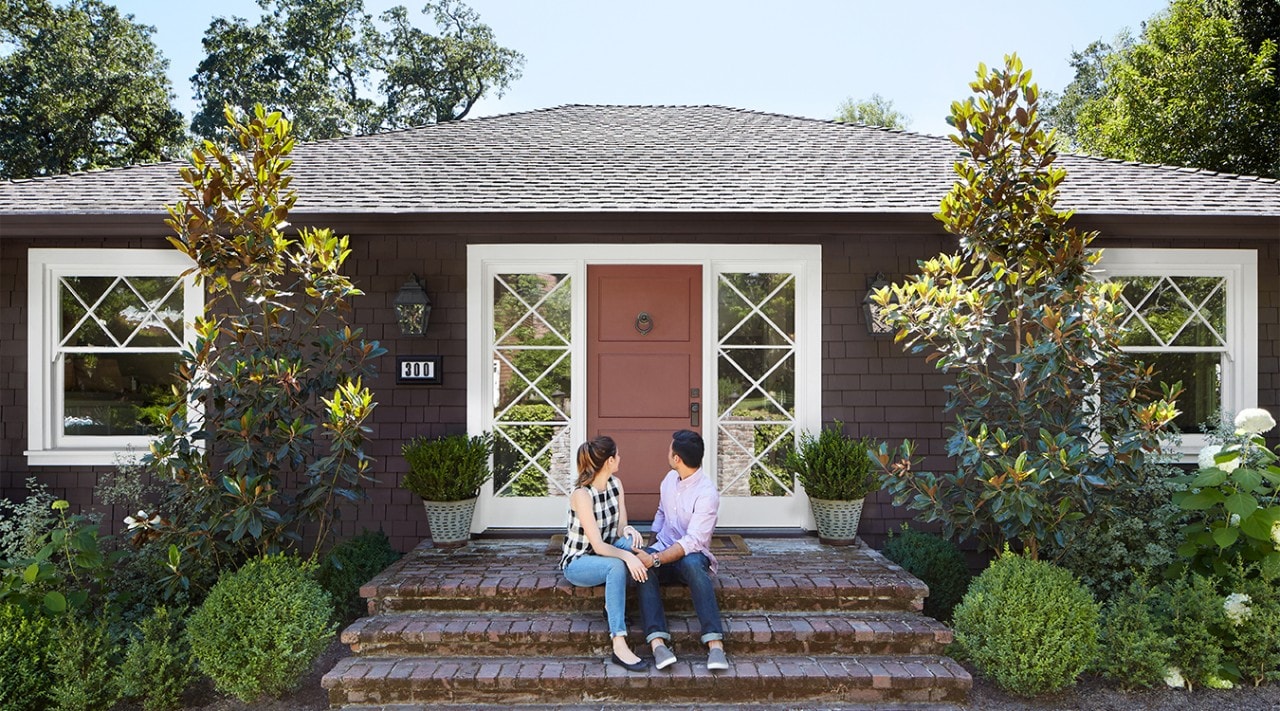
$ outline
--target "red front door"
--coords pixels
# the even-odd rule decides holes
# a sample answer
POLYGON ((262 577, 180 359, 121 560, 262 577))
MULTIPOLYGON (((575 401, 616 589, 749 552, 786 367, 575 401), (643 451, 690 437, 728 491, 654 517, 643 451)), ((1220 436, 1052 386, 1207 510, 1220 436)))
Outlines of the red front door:
POLYGON ((677 265, 588 265, 587 316, 588 436, 609 435, 617 442, 622 461, 618 476, 623 481, 630 520, 652 520, 657 508, 659 485, 668 471, 667 453, 673 431, 685 428, 701 432, 701 401, 702 345, 701 266, 677 265))

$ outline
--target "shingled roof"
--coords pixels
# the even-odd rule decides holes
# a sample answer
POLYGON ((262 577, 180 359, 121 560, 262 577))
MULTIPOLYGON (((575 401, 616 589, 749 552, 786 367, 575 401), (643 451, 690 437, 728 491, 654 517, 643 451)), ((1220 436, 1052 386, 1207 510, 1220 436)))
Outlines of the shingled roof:
MULTIPOLYGON (((713 106, 571 106, 461 121, 380 134, 299 144, 294 153, 294 186, 300 194, 294 213, 386 214, 428 212, 701 212, 933 213, 952 183, 958 150, 943 137, 713 106)), ((1280 184, 1273 180, 1064 154, 1058 163, 1069 171, 1058 205, 1086 214, 1280 216, 1280 184)), ((171 162, 0 184, 0 215, 158 214, 177 197, 179 163, 171 162)))

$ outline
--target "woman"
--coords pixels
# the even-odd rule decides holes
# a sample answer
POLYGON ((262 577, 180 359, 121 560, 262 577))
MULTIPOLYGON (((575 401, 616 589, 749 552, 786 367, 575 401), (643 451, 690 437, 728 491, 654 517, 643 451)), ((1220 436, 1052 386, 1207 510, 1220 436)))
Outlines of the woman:
POLYGON ((605 586, 605 606, 613 649, 610 661, 632 671, 642 671, 649 665, 631 650, 626 640, 625 599, 628 574, 639 582, 647 578, 647 569, 631 550, 643 543, 640 534, 628 525, 622 484, 615 476, 620 460, 616 445, 610 437, 600 436, 581 445, 578 451, 578 484, 570 497, 570 517, 560 565, 567 580, 575 586, 605 586))

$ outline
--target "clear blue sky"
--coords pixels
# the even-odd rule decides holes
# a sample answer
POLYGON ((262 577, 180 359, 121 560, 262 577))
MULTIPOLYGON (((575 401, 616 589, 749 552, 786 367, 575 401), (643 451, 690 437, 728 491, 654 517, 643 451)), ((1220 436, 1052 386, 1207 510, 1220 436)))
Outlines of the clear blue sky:
MULTIPOLYGON (((951 101, 965 97, 979 61, 998 65, 1006 53, 1017 51, 1043 90, 1060 91, 1072 78, 1069 55, 1099 38, 1109 39, 1126 27, 1137 33, 1143 21, 1168 6, 1168 0, 1067 0, 973 3, 937 0, 643 0, 470 0, 469 4, 494 31, 499 43, 525 54, 524 74, 502 98, 488 97, 474 108, 472 118, 576 103, 607 104, 714 104, 823 119, 832 118, 842 100, 881 94, 911 118, 911 130, 942 135, 950 131, 945 121, 951 101)), ((255 21, 262 13, 253 0, 180 3, 169 0, 118 0, 115 4, 139 22, 157 27, 154 39, 170 63, 170 75, 180 108, 190 118, 194 104, 189 80, 202 56, 201 38, 213 16, 241 16, 255 21)), ((427 27, 418 2, 366 0, 366 8, 373 14, 402 3, 427 27)))

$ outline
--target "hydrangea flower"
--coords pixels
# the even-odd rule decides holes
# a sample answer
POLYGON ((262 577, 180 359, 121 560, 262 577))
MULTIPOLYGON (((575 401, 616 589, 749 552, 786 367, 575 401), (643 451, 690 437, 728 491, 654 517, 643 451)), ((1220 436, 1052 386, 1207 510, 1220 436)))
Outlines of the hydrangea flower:
POLYGON ((1234 626, 1239 626, 1252 615, 1252 610, 1248 605, 1251 601, 1250 595, 1239 593, 1234 593, 1226 597, 1223 605, 1225 614, 1234 626))
POLYGON ((1186 685, 1186 681, 1178 667, 1169 667, 1166 671, 1164 679, 1166 685, 1172 688, 1184 688, 1186 685))
POLYGON ((1272 541, 1276 550, 1280 552, 1280 520, 1272 524, 1270 535, 1272 541))
POLYGON ((1230 527, 1234 527, 1239 525, 1241 519, 1239 514, 1234 513, 1230 515, 1228 522, 1230 527))
POLYGON ((1276 426, 1276 422, 1273 416, 1266 410, 1258 408, 1248 408, 1238 412, 1234 423, 1238 434, 1263 434, 1276 426))
MULTIPOLYGON (((1217 468, 1229 474, 1241 465, 1241 458, 1238 452, 1236 456, 1232 459, 1220 462, 1215 462, 1215 457, 1223 451, 1222 445, 1208 445, 1201 450, 1198 455, 1198 463, 1201 469, 1217 468)), ((1226 449, 1227 452, 1232 452, 1237 450, 1237 446, 1233 445, 1226 449)))

